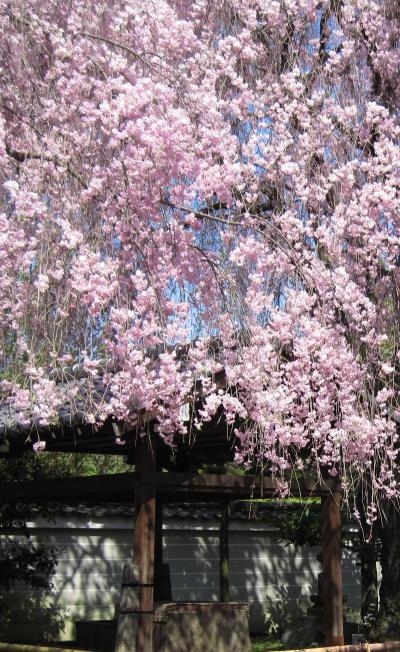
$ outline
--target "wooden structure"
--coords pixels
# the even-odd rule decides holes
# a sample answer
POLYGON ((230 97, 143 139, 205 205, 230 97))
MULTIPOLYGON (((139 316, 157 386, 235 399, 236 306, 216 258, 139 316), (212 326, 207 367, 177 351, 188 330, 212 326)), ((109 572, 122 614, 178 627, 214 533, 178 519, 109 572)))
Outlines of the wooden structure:
MULTIPOLYGON (((152 650, 152 614, 154 610, 154 586, 156 582, 155 569, 161 568, 162 559, 156 559, 154 555, 156 549, 155 532, 160 530, 157 520, 156 502, 199 500, 207 499, 228 502, 235 499, 246 497, 270 497, 277 494, 278 484, 274 479, 241 476, 195 475, 190 476, 170 473, 160 475, 156 470, 155 447, 151 445, 151 439, 141 439, 139 446, 139 452, 136 456, 136 480, 135 499, 136 513, 134 541, 134 558, 141 570, 142 591, 139 606, 140 614, 139 627, 137 636, 138 650, 152 650)), ((341 553, 340 497, 337 484, 333 481, 322 484, 304 481, 293 483, 291 490, 292 495, 311 496, 317 495, 323 497, 322 522, 324 622, 325 645, 340 645, 344 644, 343 631, 343 613, 341 553)), ((226 584, 228 561, 226 557, 220 559, 221 575, 221 586, 226 593, 228 589, 226 584)), ((224 555, 228 548, 226 524, 223 524, 220 550, 224 555)))
MULTIPOLYGON (((142 652, 153 650, 154 609, 163 566, 162 553, 162 505, 171 502, 217 502, 226 506, 231 500, 277 496, 278 483, 271 477, 238 476, 210 474, 163 472, 157 469, 156 448, 153 437, 142 437, 138 442, 135 457, 136 472, 104 476, 40 480, 38 484, 30 482, 0 485, 0 500, 82 500, 94 497, 96 501, 135 501, 136 513, 133 544, 133 560, 137 570, 135 580, 137 598, 124 609, 125 621, 128 613, 135 619, 134 631, 136 638, 136 646, 132 648, 142 652)), ((336 481, 331 479, 319 484, 313 481, 295 481, 291 487, 291 494, 297 496, 321 496, 323 501, 321 517, 323 556, 323 587, 325 620, 324 624, 325 644, 330 646, 343 644, 340 505, 340 494, 336 481)), ((227 600, 229 589, 227 582, 228 570, 228 527, 223 521, 221 529, 221 601, 227 600)))
MULTIPOLYGON (((157 434, 156 425, 148 419, 145 436, 138 436, 139 431, 143 432, 143 420, 138 430, 108 420, 100 430, 91 426, 66 424, 40 431, 40 437, 46 440, 46 450, 127 454, 130 462, 135 465, 135 472, 116 475, 42 480, 38 483, 26 482, 0 485, 0 500, 78 500, 135 501, 135 521, 133 543, 133 563, 126 586, 133 590, 125 591, 129 599, 122 604, 121 618, 130 625, 130 636, 136 639, 131 648, 138 652, 151 652, 153 648, 154 618, 156 603, 161 594, 159 585, 163 582, 162 537, 162 508, 165 503, 211 502, 221 504, 225 517, 221 522, 220 540, 221 602, 229 600, 228 570, 229 566, 228 552, 229 548, 228 505, 233 500, 276 496, 279 488, 277 481, 270 477, 208 474, 186 471, 203 462, 220 464, 233 459, 234 437, 218 413, 213 421, 204 425, 202 430, 194 436, 181 437, 173 454, 157 434), (116 431, 126 442, 125 446, 116 445, 116 431)), ((323 591, 325 620, 324 624, 325 644, 329 646, 343 644, 343 616, 341 559, 340 488, 336 480, 329 479, 319 484, 313 480, 295 480, 291 487, 291 495, 304 497, 319 496, 324 500, 321 515, 323 558, 323 591)), ((3 446, 3 454, 18 455, 26 448, 27 434, 15 427, 7 436, 7 446, 3 446)))

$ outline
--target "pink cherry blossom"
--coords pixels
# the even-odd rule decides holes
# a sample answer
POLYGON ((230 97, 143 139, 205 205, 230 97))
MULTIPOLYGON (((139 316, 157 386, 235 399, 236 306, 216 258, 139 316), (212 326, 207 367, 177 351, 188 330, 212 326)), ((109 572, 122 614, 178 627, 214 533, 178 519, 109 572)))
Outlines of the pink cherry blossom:
POLYGON ((36 453, 40 452, 43 452, 46 448, 46 443, 44 440, 40 440, 35 442, 34 443, 32 447, 33 449, 36 453))
POLYGON ((159 0, 58 3, 51 0, 17 0, 0 7, 1 86, 0 155, 2 210, 0 217, 0 364, 11 384, 1 386, 1 399, 43 427, 55 422, 66 397, 73 403, 81 400, 73 387, 63 390, 53 379, 80 364, 89 379, 83 417, 99 425, 109 416, 134 421, 136 412, 146 411, 159 421, 159 433, 170 444, 174 433, 187 431, 182 405, 202 399, 194 430, 222 411, 237 433, 237 461, 283 477, 292 468, 316 475, 339 474, 347 488, 354 476, 374 475, 373 492, 390 497, 398 491, 393 471, 398 467, 399 345, 398 335, 400 266, 399 176, 400 26, 398 13, 378 1, 291 0, 286 2, 251 0, 223 2, 159 0), (90 397, 102 367, 109 392, 97 409, 90 397))

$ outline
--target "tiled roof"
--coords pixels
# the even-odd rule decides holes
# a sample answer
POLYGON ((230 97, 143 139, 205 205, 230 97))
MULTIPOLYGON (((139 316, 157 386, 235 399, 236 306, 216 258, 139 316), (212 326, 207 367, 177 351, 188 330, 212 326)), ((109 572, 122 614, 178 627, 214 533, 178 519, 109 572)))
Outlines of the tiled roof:
MULTIPOLYGON (((110 398, 109 385, 104 382, 104 374, 100 374, 96 377, 89 379, 87 374, 78 370, 74 372, 66 372, 62 379, 56 379, 57 390, 61 395, 65 394, 66 400, 58 407, 55 427, 70 427, 84 424, 83 415, 89 412, 94 413, 100 409, 102 404, 107 403, 110 398), (76 391, 76 398, 73 403, 66 398, 76 391)), ((33 406, 22 410, 16 409, 6 398, 2 398, 0 392, 0 435, 12 435, 26 434, 34 430, 52 430, 49 426, 44 427, 39 425, 33 406)))
MULTIPOLYGON (((128 503, 103 503, 99 504, 83 503, 54 503, 50 512, 62 515, 75 516, 86 516, 92 518, 120 517, 133 518, 134 514, 134 506, 128 503)), ((231 520, 244 520, 261 521, 268 518, 272 512, 285 510, 289 511, 299 509, 300 504, 289 504, 276 500, 265 502, 256 502, 236 501, 231 504, 231 520)), ((220 505, 200 504, 190 504, 171 504, 163 507, 163 516, 168 519, 197 520, 219 520, 221 513, 220 505)), ((31 510, 34 514, 39 509, 37 505, 32 505, 31 510)), ((320 505, 316 504, 313 508, 318 510, 320 505)))

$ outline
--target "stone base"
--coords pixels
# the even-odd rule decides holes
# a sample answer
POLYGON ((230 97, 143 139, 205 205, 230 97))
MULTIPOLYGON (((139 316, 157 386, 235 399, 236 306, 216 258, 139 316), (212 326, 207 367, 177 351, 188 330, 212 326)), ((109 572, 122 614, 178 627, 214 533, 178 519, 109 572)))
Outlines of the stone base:
POLYGON ((136 637, 138 626, 139 618, 138 614, 119 614, 118 623, 115 641, 115 652, 136 652, 136 637))
POLYGON ((154 621, 154 652, 250 652, 251 648, 248 623, 248 605, 243 603, 195 603, 158 603, 155 608, 154 621))

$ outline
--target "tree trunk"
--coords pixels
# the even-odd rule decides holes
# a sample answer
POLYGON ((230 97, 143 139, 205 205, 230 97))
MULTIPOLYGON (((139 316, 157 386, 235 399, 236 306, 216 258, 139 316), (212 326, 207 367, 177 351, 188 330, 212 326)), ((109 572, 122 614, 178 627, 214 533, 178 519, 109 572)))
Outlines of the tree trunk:
POLYGON ((380 589, 380 601, 377 628, 377 635, 382 636, 400 636, 400 514, 396 505, 389 501, 382 506, 383 516, 383 521, 378 526, 378 530, 382 546, 381 555, 382 577, 380 589))
POLYGON ((377 616, 378 608, 378 590, 377 557, 375 539, 369 542, 361 541, 359 545, 358 552, 360 558, 361 578, 361 619, 367 632, 374 623, 377 616))
POLYGON ((361 589, 361 618, 365 635, 370 636, 372 628, 375 628, 378 611, 378 585, 377 562, 378 558, 377 547, 377 538, 379 534, 376 523, 372 524, 368 523, 366 511, 366 503, 370 503, 372 499, 369 487, 373 485, 370 477, 368 474, 368 481, 366 486, 359 485, 356 496, 357 509, 360 515, 359 541, 357 548, 357 552, 360 561, 361 589))

